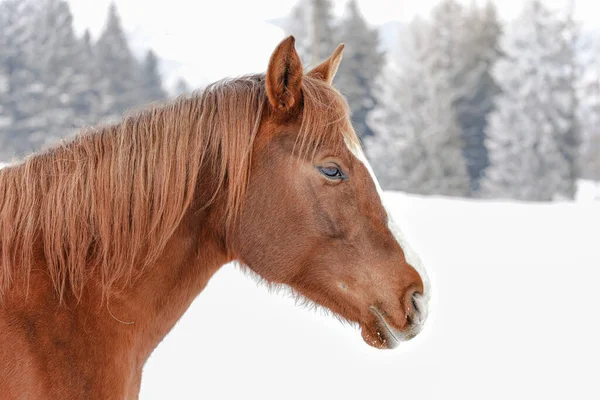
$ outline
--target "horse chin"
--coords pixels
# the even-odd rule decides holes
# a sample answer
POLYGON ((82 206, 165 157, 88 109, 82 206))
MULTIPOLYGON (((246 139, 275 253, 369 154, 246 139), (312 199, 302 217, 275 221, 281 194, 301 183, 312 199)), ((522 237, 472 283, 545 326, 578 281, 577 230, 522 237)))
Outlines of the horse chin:
POLYGON ((394 327, 389 323, 381 312, 374 307, 369 308, 375 318, 370 324, 361 324, 362 337, 365 342, 371 346, 380 349, 394 349, 402 342, 407 341, 415 337, 419 330, 411 329, 407 331, 402 331, 394 327))

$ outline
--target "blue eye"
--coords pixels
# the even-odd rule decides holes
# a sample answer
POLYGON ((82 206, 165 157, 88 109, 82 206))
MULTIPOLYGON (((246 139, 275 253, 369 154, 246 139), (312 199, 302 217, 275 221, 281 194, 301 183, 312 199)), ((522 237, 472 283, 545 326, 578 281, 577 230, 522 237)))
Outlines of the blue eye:
POLYGON ((317 167, 320 172, 325 176, 330 179, 336 180, 341 179, 345 179, 346 177, 337 165, 330 165, 328 166, 321 166, 317 167))

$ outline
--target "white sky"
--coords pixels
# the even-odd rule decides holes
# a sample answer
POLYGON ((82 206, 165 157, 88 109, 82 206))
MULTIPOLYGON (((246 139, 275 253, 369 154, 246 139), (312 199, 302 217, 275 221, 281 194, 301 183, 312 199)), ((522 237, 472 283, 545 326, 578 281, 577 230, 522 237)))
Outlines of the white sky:
MULTIPOLYGON (((152 47, 163 59, 170 60, 170 84, 176 75, 182 75, 194 86, 229 76, 264 71, 270 54, 274 47, 283 37, 283 31, 263 21, 285 17, 297 0, 179 0, 159 1, 137 0, 115 0, 126 30, 137 39, 136 47, 152 47)), ((376 25, 395 20, 408 21, 418 14, 426 15, 437 0, 359 0, 360 9, 370 23, 376 25)), ((80 32, 89 27, 94 37, 100 32, 105 20, 108 6, 111 0, 69 0, 74 17, 75 28, 80 32)), ((600 0, 577 0, 577 17, 589 25, 600 26, 600 0)), ((522 0, 497 0, 503 18, 510 18, 517 14, 523 4, 522 0)), ((337 13, 342 14, 346 0, 334 0, 337 13)), ((545 0, 550 5, 559 7, 564 5, 567 0, 545 0)))

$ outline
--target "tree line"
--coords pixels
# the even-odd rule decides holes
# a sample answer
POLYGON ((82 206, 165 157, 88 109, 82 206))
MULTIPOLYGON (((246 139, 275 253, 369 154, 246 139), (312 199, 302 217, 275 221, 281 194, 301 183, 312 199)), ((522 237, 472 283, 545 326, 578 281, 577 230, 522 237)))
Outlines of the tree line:
POLYGON ((582 177, 600 180, 600 101, 598 64, 600 45, 593 49, 582 41, 581 29, 573 19, 573 1, 564 10, 551 10, 540 0, 525 0, 519 17, 505 25, 501 22, 494 2, 465 4, 456 0, 441 0, 427 18, 416 18, 401 31, 397 56, 385 59, 379 50, 377 32, 366 24, 355 0, 349 0, 347 15, 338 21, 333 15, 331 0, 301 0, 289 17, 289 31, 302 37, 302 54, 307 59, 323 58, 336 42, 346 42, 350 51, 345 57, 335 84, 349 100, 355 127, 362 137, 367 153, 384 188, 428 195, 443 195, 542 201, 574 198, 577 180, 582 177))
MULTIPOLYGON (((397 56, 384 55, 377 28, 369 25, 362 14, 356 0, 349 0, 342 18, 334 16, 332 0, 299 0, 286 20, 286 32, 295 35, 298 50, 306 65, 316 65, 330 54, 341 41, 347 43, 343 60, 334 83, 348 99, 354 126, 361 137, 374 168, 384 188, 420 194, 544 200, 573 198, 578 178, 600 179, 600 41, 583 34, 573 18, 572 6, 558 11, 548 9, 541 0, 524 0, 521 15, 507 24, 500 23, 494 3, 464 5, 456 0, 441 0, 427 18, 417 18, 402 28, 397 56)), ((154 52, 150 49, 140 61, 132 53, 114 3, 110 8, 102 34, 94 41, 87 30, 80 38, 75 34, 68 3, 64 0, 0 0, 0 161, 22 156, 77 130, 81 126, 116 120, 128 109, 166 97, 154 52)), ((189 91, 184 81, 179 82, 177 92, 189 91)))
MULTIPOLYGON (((0 159, 5 161, 31 152, 51 143, 82 126, 116 120, 127 110, 145 103, 162 100, 167 96, 159 73, 157 56, 152 50, 148 50, 143 60, 138 60, 132 53, 115 5, 111 4, 104 28, 97 41, 93 41, 88 30, 80 38, 74 32, 72 15, 67 2, 63 0, 0 0, 0 159)), ((177 90, 187 90, 184 86, 177 90)))

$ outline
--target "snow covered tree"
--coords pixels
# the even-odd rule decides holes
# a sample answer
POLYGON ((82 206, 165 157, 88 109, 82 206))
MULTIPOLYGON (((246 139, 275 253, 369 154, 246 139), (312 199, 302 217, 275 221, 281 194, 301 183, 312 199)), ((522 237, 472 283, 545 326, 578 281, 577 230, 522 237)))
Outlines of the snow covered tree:
POLYGON ((335 84, 346 97, 352 113, 352 121, 359 136, 364 138, 375 134, 367 122, 368 114, 378 105, 375 90, 376 82, 382 71, 384 64, 384 55, 379 46, 378 31, 374 28, 369 27, 358 7, 357 0, 350 0, 345 14, 338 28, 338 40, 345 43, 344 60, 341 64, 335 78, 335 84))
POLYGON ((165 99, 166 95, 162 86, 162 82, 158 67, 158 60, 155 54, 152 50, 148 50, 142 66, 142 75, 141 79, 142 83, 142 98, 143 102, 151 102, 165 99))
POLYGON ((579 141, 578 129, 575 117, 576 103, 574 86, 576 77, 574 54, 575 29, 570 13, 562 19, 551 12, 538 0, 528 0, 522 13, 509 27, 500 44, 505 56, 496 63, 493 73, 503 93, 496 98, 495 109, 490 116, 486 141, 489 153, 490 163, 482 183, 482 193, 487 197, 510 198, 524 200, 549 201, 557 198, 573 198, 576 185, 577 150, 579 141))
POLYGON ((500 35, 500 27, 494 4, 489 1, 482 9, 473 3, 467 9, 456 0, 443 0, 432 10, 430 38, 428 42, 430 55, 427 60, 439 76, 438 81, 445 81, 453 99, 453 108, 463 141, 463 152, 469 174, 471 191, 477 192, 482 174, 488 163, 487 152, 484 141, 488 115, 493 107, 493 99, 500 91, 491 74, 491 69, 499 54, 498 42, 500 35))
POLYGON ((453 85, 456 90, 454 107, 458 123, 461 130, 464 146, 463 152, 469 174, 472 192, 476 193, 479 189, 479 182, 488 163, 488 157, 485 142, 485 133, 487 125, 487 118, 494 106, 494 98, 501 92, 490 71, 500 55, 499 42, 501 28, 494 3, 488 1, 482 9, 473 5, 464 12, 457 34, 457 39, 460 44, 459 59, 459 65, 454 73, 453 85))
POLYGON ((564 15, 560 16, 561 35, 559 41, 561 50, 557 56, 559 64, 563 64, 563 68, 559 70, 555 76, 557 80, 557 100, 563 121, 554 124, 560 133, 557 137, 560 155, 555 162, 565 168, 558 183, 558 188, 554 197, 572 199, 576 196, 577 188, 577 180, 580 175, 581 130, 577 116, 578 105, 577 88, 577 83, 580 78, 581 72, 580 67, 577 62, 577 45, 579 40, 580 28, 574 19, 575 0, 568 0, 564 15))
POLYGON ((300 0, 293 9, 287 21, 286 32, 296 37, 296 48, 300 56, 306 64, 315 66, 327 58, 336 47, 335 22, 332 10, 333 6, 331 0, 300 0))
POLYGON ((10 40, 8 36, 7 26, 9 26, 11 15, 7 6, 8 2, 0 3, 0 160, 3 155, 3 150, 6 146, 6 142, 8 138, 8 130, 13 121, 13 117, 8 99, 9 93, 9 83, 10 75, 8 65, 9 50, 10 40))
POLYGON ((579 110, 579 122, 582 133, 582 138, 580 162, 580 174, 582 178, 596 181, 600 181, 600 75, 593 80, 586 81, 583 90, 586 95, 579 110))
POLYGON ((84 49, 81 41, 76 37, 73 29, 72 18, 68 3, 63 0, 38 0, 38 9, 35 20, 36 32, 33 43, 31 56, 32 64, 36 66, 40 83, 43 88, 37 97, 35 113, 40 123, 30 134, 30 140, 36 148, 54 142, 59 138, 77 130, 85 121, 84 116, 77 115, 78 103, 86 94, 92 83, 91 78, 85 69, 86 65, 82 63, 84 49))
POLYGON ((187 82, 184 78, 179 78, 176 83, 174 89, 174 94, 175 96, 186 95, 190 93, 191 93, 191 88, 190 88, 188 83, 187 82))
POLYGON ((381 83, 381 104, 373 113, 369 121, 379 135, 367 139, 367 154, 371 161, 374 169, 384 188, 429 195, 437 194, 455 196, 466 196, 469 192, 469 182, 462 152, 462 144, 460 131, 456 122, 453 107, 453 94, 444 69, 440 69, 430 51, 432 34, 432 28, 422 20, 416 19, 408 26, 401 39, 401 57, 398 61, 398 69, 387 68, 381 83))
POLYGON ((331 0, 311 0, 312 6, 311 12, 312 28, 311 34, 310 63, 313 66, 317 65, 330 56, 337 46, 334 24, 334 19, 332 13, 333 4, 331 0))
POLYGON ((141 96, 141 86, 139 78, 140 70, 140 65, 134 57, 128 45, 115 4, 113 2, 110 7, 107 22, 101 35, 96 44, 96 54, 101 73, 100 89, 102 102, 101 107, 101 116, 107 120, 116 119, 128 110, 140 104, 141 96))
POLYGON ((426 60, 434 72, 445 75, 443 78, 451 87, 455 87, 455 80, 462 67, 464 46, 463 47, 464 35, 463 23, 465 11, 462 5, 455 0, 442 0, 439 4, 434 7, 432 11, 427 43, 430 53, 426 60))
POLYGON ((81 38, 77 38, 73 30, 71 15, 67 0, 0 0, 0 160, 5 160, 28 153, 75 131, 83 125, 97 123, 101 117, 118 118, 125 110, 142 102, 164 97, 154 55, 150 53, 142 67, 130 52, 113 4, 110 11, 107 27, 97 46, 93 44, 88 32, 81 38), (142 100, 144 90, 147 98, 142 100))
POLYGON ((74 102, 73 106, 77 125, 91 125, 96 123, 100 120, 101 106, 101 95, 100 91, 101 73, 90 34, 87 29, 79 42, 79 52, 75 55, 75 59, 81 67, 81 73, 73 84, 74 86, 74 102))
POLYGON ((582 72, 577 86, 578 92, 578 110, 577 115, 581 132, 580 163, 580 174, 582 178, 600 182, 600 34, 593 32, 582 36, 579 51, 579 64, 582 72))
POLYGON ((2 122, 0 126, 0 157, 5 160, 21 155, 30 150, 29 137, 30 131, 40 126, 40 122, 34 112, 38 97, 42 88, 38 79, 37 73, 31 62, 31 48, 35 31, 33 20, 35 15, 35 8, 33 2, 26 0, 5 0, 0 3, 0 62, 1 92, 0 103, 2 110, 2 122))
POLYGON ((304 63, 308 63, 310 61, 311 53, 310 36, 309 35, 311 23, 310 14, 310 0, 300 0, 292 9, 285 23, 285 29, 286 35, 294 35, 296 41, 295 46, 298 53, 304 63))

